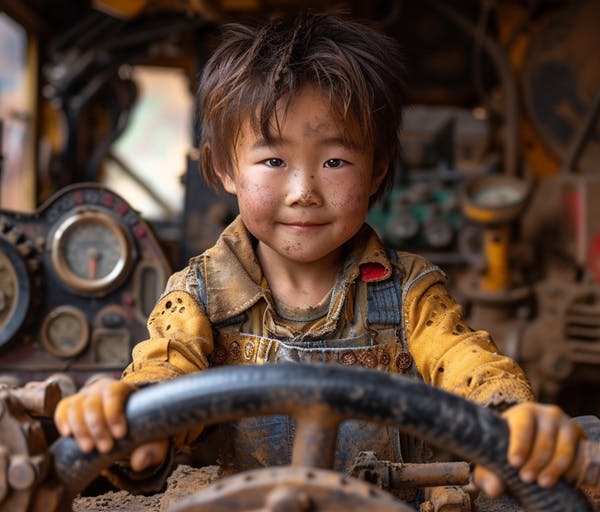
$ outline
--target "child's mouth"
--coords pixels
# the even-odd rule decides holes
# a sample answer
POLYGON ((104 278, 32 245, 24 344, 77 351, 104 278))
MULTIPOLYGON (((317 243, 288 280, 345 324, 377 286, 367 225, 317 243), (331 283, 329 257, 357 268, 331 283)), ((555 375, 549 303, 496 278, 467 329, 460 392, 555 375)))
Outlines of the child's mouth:
POLYGON ((321 227, 325 225, 324 223, 302 222, 293 222, 291 223, 282 223, 285 227, 293 230, 300 231, 308 231, 316 229, 321 227))

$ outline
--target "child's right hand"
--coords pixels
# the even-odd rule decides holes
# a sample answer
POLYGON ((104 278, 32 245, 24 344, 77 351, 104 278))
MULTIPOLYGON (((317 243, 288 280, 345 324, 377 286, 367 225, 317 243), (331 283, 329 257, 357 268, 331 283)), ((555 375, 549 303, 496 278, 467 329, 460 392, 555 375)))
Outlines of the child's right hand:
MULTIPOLYGON (((501 414, 508 424, 510 434, 509 438, 507 458, 510 465, 519 470, 520 479, 526 483, 537 482, 541 487, 548 488, 554 485, 560 477, 567 474, 575 460, 579 441, 586 437, 579 426, 557 406, 530 402, 524 402, 511 407, 501 414)), ((504 485, 501 479, 491 471, 479 466, 475 468, 474 482, 491 497, 498 497, 504 490, 504 485)))
MULTIPOLYGON (((59 432, 63 436, 73 436, 77 444, 82 451, 87 453, 95 449, 102 453, 107 453, 113 448, 114 440, 122 438, 127 434, 127 425, 124 412, 126 400, 136 388, 121 381, 108 378, 102 378, 83 388, 79 392, 64 399, 57 406, 54 417, 55 423, 59 432)), ((160 464, 166 456, 168 448, 168 441, 164 440, 145 444, 138 447, 131 453, 130 464, 134 471, 140 471, 154 465, 160 464)))

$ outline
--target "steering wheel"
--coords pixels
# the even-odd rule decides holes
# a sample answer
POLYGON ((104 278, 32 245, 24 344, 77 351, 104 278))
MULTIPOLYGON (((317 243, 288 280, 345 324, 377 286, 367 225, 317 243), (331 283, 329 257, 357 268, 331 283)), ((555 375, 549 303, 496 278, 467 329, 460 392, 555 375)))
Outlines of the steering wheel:
MULTIPOLYGON (((467 460, 487 466, 503 478, 508 492, 525 510, 542 512, 590 511, 591 507, 581 492, 561 480, 551 490, 521 481, 516 470, 507 463, 508 426, 496 412, 416 380, 375 370, 328 364, 271 364, 214 368, 144 388, 130 396, 126 408, 129 430, 127 438, 118 441, 113 452, 106 454, 81 452, 72 438, 60 438, 52 446, 55 476, 65 487, 65 500, 71 500, 91 482, 104 468, 128 455, 136 446, 149 441, 173 436, 199 424, 210 425, 247 417, 277 414, 286 414, 296 419, 296 431, 291 468, 312 467, 299 487, 327 477, 320 468, 332 468, 338 424, 343 420, 352 418, 389 424, 467 460)), ((269 477, 285 479, 285 469, 269 468, 269 477)), ((375 494, 374 486, 364 491, 384 504, 383 493, 375 494)), ((359 494, 367 483, 348 478, 359 494)), ((187 511, 205 510, 184 505, 176 510, 187 511)), ((413 510, 397 505, 390 510, 413 510)), ((326 475, 337 475, 329 470, 326 475)))

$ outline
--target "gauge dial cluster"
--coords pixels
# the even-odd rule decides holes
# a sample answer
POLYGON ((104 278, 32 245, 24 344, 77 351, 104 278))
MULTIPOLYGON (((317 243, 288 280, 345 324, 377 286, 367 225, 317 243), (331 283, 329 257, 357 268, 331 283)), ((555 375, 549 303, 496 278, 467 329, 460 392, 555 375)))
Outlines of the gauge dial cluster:
POLYGON ((147 336, 146 320, 171 271, 167 259, 150 226, 123 198, 100 184, 85 183, 70 186, 62 190, 31 214, 0 210, 0 377, 10 375, 22 382, 43 379, 54 373, 68 371, 81 385, 92 375, 105 372, 118 374, 128 363, 133 345, 147 336))

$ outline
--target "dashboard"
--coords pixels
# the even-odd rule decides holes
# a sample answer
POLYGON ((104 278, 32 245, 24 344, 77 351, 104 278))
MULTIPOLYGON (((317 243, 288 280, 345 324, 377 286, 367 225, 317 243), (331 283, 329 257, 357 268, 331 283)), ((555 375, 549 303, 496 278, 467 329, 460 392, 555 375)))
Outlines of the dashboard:
POLYGON ((68 372, 79 386, 98 373, 119 374, 128 363, 133 345, 147 336, 146 321, 171 272, 167 259, 151 228, 131 206, 115 192, 95 183, 81 183, 64 188, 32 214, 0 210, 0 380, 16 385, 32 380, 42 380, 56 373, 68 372))

